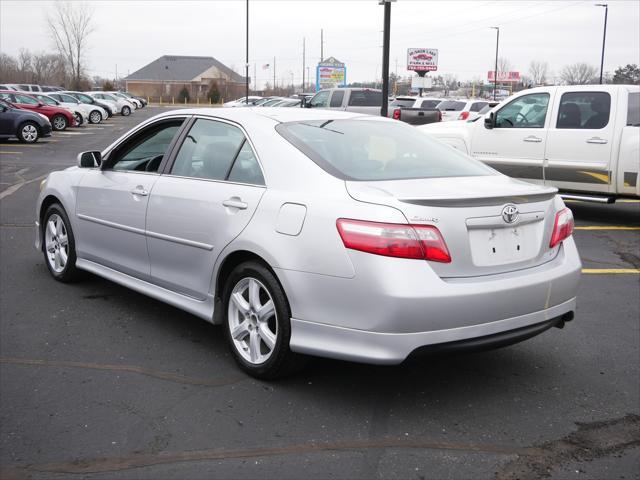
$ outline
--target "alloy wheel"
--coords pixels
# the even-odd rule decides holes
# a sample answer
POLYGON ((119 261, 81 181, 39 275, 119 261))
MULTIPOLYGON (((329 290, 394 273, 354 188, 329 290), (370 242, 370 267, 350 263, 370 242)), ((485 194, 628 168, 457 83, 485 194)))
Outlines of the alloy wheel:
POLYGON ((53 127, 57 130, 62 130, 66 128, 67 124, 67 123, 66 119, 62 116, 58 116, 53 119, 53 127))
POLYGON ((48 218, 45 231, 45 246, 47 254, 47 259, 52 270, 60 274, 65 268, 69 255, 69 243, 66 226, 63 220, 59 215, 54 213, 48 218))
POLYGON ((34 125, 30 124, 28 124, 23 126, 21 131, 22 137, 26 143, 31 143, 36 141, 38 137, 38 133, 37 129, 34 125))
POLYGON ((243 359, 254 365, 262 364, 269 359, 275 348, 278 336, 278 319, 273 300, 270 293, 260 281, 251 277, 244 277, 234 287, 231 294, 228 309, 228 320, 233 346, 243 359))
POLYGON ((99 123, 102 119, 100 112, 96 111, 92 111, 90 114, 90 115, 89 119, 91 123, 95 124, 99 123))

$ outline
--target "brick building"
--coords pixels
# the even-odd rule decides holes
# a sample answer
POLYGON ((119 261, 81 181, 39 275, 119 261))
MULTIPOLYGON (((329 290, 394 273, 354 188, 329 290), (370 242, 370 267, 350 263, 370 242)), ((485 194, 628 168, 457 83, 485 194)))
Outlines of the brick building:
POLYGON ((168 99, 177 98, 182 88, 186 87, 192 100, 197 98, 205 99, 212 81, 216 82, 221 95, 224 100, 239 98, 244 92, 245 86, 245 77, 238 74, 214 58, 201 56, 182 56, 166 55, 159 58, 128 76, 124 79, 126 91, 138 96, 168 99))

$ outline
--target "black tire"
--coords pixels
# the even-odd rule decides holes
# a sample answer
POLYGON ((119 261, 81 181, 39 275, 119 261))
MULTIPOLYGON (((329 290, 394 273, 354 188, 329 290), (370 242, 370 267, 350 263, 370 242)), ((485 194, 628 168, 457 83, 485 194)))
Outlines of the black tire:
POLYGON ((43 217, 41 228, 41 233, 42 249, 46 266, 55 280, 62 282, 70 282, 78 278, 79 272, 76 267, 76 260, 75 239, 69 219, 63 207, 58 203, 54 203, 48 207, 43 217), (60 231, 66 235, 68 248, 67 259, 64 265, 60 271, 56 271, 49 257, 52 252, 47 249, 46 240, 49 221, 54 219, 54 215, 63 222, 64 228, 60 231))
POLYGON ((93 124, 99 124, 102 120, 102 115, 98 110, 94 110, 90 112, 89 117, 89 122, 93 124))
POLYGON ((37 142, 40 136, 40 130, 38 125, 35 122, 27 121, 18 126, 17 136, 20 142, 29 144, 37 142))
POLYGON ((131 114, 131 110, 129 106, 124 106, 123 108, 122 106, 121 114, 124 116, 128 116, 131 114))
POLYGON ((64 115, 60 114, 56 114, 51 120, 52 128, 56 131, 60 131, 64 130, 68 127, 68 123, 69 123, 67 119, 64 115))
POLYGON ((84 122, 83 123, 83 118, 81 114, 79 112, 75 112, 74 114, 74 118, 76 123, 75 127, 80 127, 84 122))
POLYGON ((282 288, 273 273, 261 263, 254 261, 248 261, 236 266, 229 276, 224 286, 222 307, 223 311, 223 326, 228 345, 234 357, 243 371, 256 378, 266 380, 271 380, 289 375, 303 368, 307 361, 306 357, 292 352, 289 347, 291 332, 290 320, 291 316, 289 304, 282 288), (274 305, 277 318, 277 329, 275 345, 268 359, 262 363, 258 364, 249 363, 238 351, 231 334, 231 326, 229 312, 229 306, 231 295, 235 286, 244 279, 257 279, 269 294, 274 305))

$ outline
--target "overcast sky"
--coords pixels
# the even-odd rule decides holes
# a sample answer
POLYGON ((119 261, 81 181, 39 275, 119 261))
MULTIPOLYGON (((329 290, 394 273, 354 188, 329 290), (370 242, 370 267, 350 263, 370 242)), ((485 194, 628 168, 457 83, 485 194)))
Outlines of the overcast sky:
MULTIPOLYGON (((406 75, 406 51, 408 47, 439 48, 439 73, 451 73, 462 79, 485 78, 494 61, 496 35, 491 26, 500 26, 500 56, 509 59, 514 69, 526 74, 531 60, 547 61, 553 73, 558 73, 564 65, 576 62, 586 62, 599 67, 604 13, 604 8, 594 6, 595 1, 467 1, 397 0, 392 6, 391 39, 391 70, 406 75)), ((243 69, 245 52, 245 1, 108 1, 88 1, 93 12, 95 31, 90 37, 86 62, 89 74, 108 77, 121 76, 132 73, 163 54, 212 56, 239 72, 243 69)), ((320 56, 320 28, 324 29, 324 57, 333 56, 347 64, 347 82, 373 79, 381 76, 381 57, 383 10, 376 0, 289 1, 250 0, 250 77, 256 64, 258 87, 273 76, 273 69, 265 70, 261 67, 275 58, 277 80, 290 83, 292 72, 296 83, 302 80, 302 38, 306 37, 307 66, 312 74, 320 56)), ((35 51, 53 50, 45 23, 46 13, 53 10, 53 2, 0 0, 0 52, 16 55, 22 47, 35 51)), ((605 71, 613 72, 617 66, 640 62, 640 2, 636 0, 609 0, 605 71)))

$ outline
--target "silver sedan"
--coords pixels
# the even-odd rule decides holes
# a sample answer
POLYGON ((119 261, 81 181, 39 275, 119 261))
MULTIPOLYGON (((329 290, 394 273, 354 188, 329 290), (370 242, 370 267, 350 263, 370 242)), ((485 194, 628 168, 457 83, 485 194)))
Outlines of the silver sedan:
POLYGON ((276 378, 300 368, 307 354, 377 364, 399 364, 414 352, 500 346, 520 341, 573 318, 581 264, 572 235, 574 218, 553 189, 513 180, 401 122, 358 114, 312 109, 185 109, 163 113, 135 127, 102 152, 83 152, 78 157, 78 166, 50 174, 42 184, 36 207, 36 248, 42 252, 51 275, 59 281, 71 281, 80 270, 88 271, 222 325, 233 355, 245 372, 260 378, 276 378))

